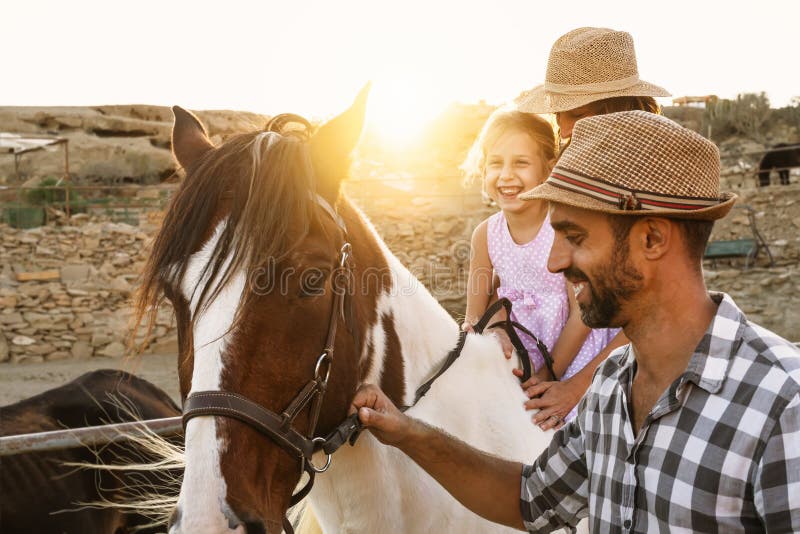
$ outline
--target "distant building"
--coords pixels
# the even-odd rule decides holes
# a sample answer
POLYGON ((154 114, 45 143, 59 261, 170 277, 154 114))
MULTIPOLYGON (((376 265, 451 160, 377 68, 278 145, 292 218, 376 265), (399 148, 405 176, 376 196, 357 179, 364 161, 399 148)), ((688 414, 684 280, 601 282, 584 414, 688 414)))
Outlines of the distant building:
POLYGON ((710 103, 715 103, 718 99, 717 95, 706 95, 702 96, 685 96, 673 98, 672 102, 674 106, 681 106, 701 108, 705 108, 710 103))

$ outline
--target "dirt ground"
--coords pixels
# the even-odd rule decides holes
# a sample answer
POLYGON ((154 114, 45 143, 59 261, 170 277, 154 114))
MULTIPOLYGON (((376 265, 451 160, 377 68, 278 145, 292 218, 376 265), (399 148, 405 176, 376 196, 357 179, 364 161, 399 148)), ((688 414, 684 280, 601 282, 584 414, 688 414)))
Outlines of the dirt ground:
POLYGON ((71 360, 26 364, 0 364, 0 405, 10 404, 42 392, 48 389, 59 386, 89 371, 99 369, 121 369, 146 379, 167 392, 176 402, 180 403, 176 359, 176 355, 144 355, 135 359, 94 358, 87 360, 71 360))

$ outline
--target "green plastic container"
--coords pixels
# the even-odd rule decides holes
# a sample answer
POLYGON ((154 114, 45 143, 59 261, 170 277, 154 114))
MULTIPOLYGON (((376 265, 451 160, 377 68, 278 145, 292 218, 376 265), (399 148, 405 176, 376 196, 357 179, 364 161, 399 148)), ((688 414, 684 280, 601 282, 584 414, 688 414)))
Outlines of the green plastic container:
POLYGON ((45 213, 43 208, 38 206, 29 206, 7 205, 2 207, 2 218, 3 222, 14 228, 23 229, 27 229, 42 226, 45 222, 45 213))

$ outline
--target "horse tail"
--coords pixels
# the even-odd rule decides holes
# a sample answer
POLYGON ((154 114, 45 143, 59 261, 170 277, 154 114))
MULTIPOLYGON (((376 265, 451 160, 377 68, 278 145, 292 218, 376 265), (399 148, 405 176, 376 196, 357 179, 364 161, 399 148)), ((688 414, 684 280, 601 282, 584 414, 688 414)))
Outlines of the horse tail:
MULTIPOLYGON (((95 458, 94 462, 65 462, 65 466, 93 471, 98 475, 105 474, 119 481, 116 490, 108 494, 100 493, 101 497, 98 501, 76 503, 81 507, 116 510, 127 515, 138 516, 136 523, 128 528, 133 532, 147 532, 164 531, 170 517, 177 505, 185 463, 182 439, 167 439, 145 429, 142 433, 133 434, 121 433, 126 442, 102 447, 92 451, 95 458)), ((121 410, 126 410, 138 421, 143 420, 123 401, 118 401, 121 410)))

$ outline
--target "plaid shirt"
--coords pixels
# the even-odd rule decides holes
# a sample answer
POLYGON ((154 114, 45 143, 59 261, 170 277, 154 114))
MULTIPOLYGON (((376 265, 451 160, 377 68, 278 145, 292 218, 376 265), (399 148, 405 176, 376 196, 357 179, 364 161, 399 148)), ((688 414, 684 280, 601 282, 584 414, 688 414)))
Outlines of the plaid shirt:
POLYGON ((800 350, 774 334, 750 322, 727 294, 710 294, 719 305, 717 313, 684 372, 659 399, 635 437, 627 404, 635 371, 635 358, 630 346, 617 349, 598 369, 586 397, 581 402, 578 417, 557 433, 548 449, 530 466, 524 467, 521 488, 521 511, 529 532, 544 532, 573 525, 588 514, 592 532, 800 532, 800 350))

